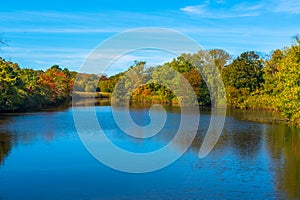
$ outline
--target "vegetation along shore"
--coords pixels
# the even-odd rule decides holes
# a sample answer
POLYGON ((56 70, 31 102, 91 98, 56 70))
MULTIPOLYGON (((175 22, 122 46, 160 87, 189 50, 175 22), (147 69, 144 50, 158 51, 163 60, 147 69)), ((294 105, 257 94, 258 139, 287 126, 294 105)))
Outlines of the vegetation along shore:
MULTIPOLYGON (((193 54, 183 54, 171 61, 155 67, 145 67, 145 62, 137 62, 127 70, 132 70, 142 76, 146 81, 148 77, 162 76, 160 69, 168 67, 176 70, 181 73, 194 89, 199 105, 204 106, 210 106, 212 100, 205 82, 201 76, 199 71, 193 63, 202 59, 204 55, 209 55, 220 72, 226 89, 227 106, 235 108, 248 109, 257 109, 277 111, 281 114, 285 122, 295 125, 300 125, 300 40, 297 36, 294 43, 290 47, 274 50, 270 56, 262 56, 258 53, 251 51, 245 52, 238 56, 233 58, 225 51, 220 49, 206 50, 208 51, 201 50, 197 53, 193 54)), ((62 69, 59 65, 55 65, 44 71, 27 68, 22 68, 17 64, 0 58, 0 112, 10 112, 39 110, 60 105, 66 105, 70 103, 73 94, 78 95, 83 98, 109 98, 119 80, 120 80, 127 71, 108 77, 104 75, 86 74, 70 71, 66 68, 62 69)), ((152 83, 142 84, 142 85, 132 93, 131 100, 134 102, 159 102, 173 104, 179 103, 173 92, 160 84, 152 83)), ((173 88, 175 90, 180 88, 173 88)))

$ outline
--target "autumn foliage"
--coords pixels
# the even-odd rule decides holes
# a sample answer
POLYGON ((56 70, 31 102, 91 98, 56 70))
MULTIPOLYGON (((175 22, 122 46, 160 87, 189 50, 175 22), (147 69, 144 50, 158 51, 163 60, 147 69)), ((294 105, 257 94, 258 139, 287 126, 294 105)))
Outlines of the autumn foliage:
MULTIPOLYGON (((179 94, 184 94, 181 85, 184 79, 189 83, 195 94, 199 105, 208 106, 214 101, 205 81, 209 81, 210 85, 214 87, 214 73, 209 74, 210 68, 201 69, 201 63, 205 63, 207 59, 212 60, 214 66, 219 72, 225 86, 227 102, 227 106, 231 107, 249 109, 268 109, 280 111, 283 116, 293 123, 300 124, 300 41, 297 37, 295 41, 290 47, 280 50, 276 50, 267 58, 262 58, 259 53, 252 51, 245 52, 238 56, 233 58, 228 53, 223 50, 217 49, 206 51, 202 50, 194 54, 183 54, 171 61, 155 67, 145 67, 145 62, 137 62, 126 71, 109 77, 104 75, 86 74, 79 74, 76 72, 71 72, 67 69, 61 69, 59 66, 55 65, 45 71, 28 69, 21 69, 17 64, 0 59, 0 112, 39 109, 50 106, 54 106, 66 104, 70 101, 74 84, 76 82, 74 90, 80 92, 104 92, 113 93, 116 89, 122 91, 130 88, 131 93, 129 94, 132 101, 145 102, 177 103, 178 98, 186 98, 176 96, 175 93, 179 94), (183 76, 177 77, 172 71, 176 71, 183 76), (164 80, 168 87, 161 84, 161 80, 164 80), (202 72, 209 75, 204 78, 202 72), (127 81, 122 80, 127 75, 127 81), (153 82, 148 82, 151 76, 153 82)), ((120 97, 128 94, 120 92, 120 97)))

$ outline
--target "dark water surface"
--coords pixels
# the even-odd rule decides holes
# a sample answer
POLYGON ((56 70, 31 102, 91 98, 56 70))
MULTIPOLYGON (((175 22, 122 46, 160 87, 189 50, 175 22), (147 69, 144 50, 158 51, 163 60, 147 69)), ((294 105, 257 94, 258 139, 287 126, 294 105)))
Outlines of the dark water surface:
MULTIPOLYGON (((202 159, 198 159, 198 152, 210 118, 210 111, 201 111, 201 120, 198 135, 191 147, 181 158, 171 165, 161 170, 145 174, 128 174, 111 169, 102 164, 90 155, 81 142, 75 128, 72 113, 72 108, 60 111, 19 114, 0 115, 0 199, 115 199, 300 199, 300 129, 279 125, 266 124, 247 121, 247 119, 254 120, 272 118, 271 114, 258 111, 228 111, 225 126, 222 134, 216 146, 208 156, 202 159)), ((145 140, 131 138, 120 131, 113 120, 110 106, 105 104, 96 107, 98 119, 112 141, 119 146, 130 151, 145 152, 156 150, 167 144, 177 130, 180 119, 180 110, 176 108, 168 108, 168 120, 162 133, 152 138, 145 140)), ((136 107, 131 109, 131 113, 137 124, 144 125, 149 124, 148 109, 136 107)), ((173 148, 181 148, 179 144, 173 148)))

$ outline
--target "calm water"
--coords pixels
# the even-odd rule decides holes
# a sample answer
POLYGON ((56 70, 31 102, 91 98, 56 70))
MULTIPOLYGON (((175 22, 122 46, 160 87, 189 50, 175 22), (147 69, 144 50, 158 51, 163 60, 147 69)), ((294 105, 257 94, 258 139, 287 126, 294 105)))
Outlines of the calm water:
MULTIPOLYGON (((221 138, 211 153, 202 160, 197 157, 200 145, 210 119, 210 111, 201 111, 201 120, 198 135, 191 148, 177 161, 168 167, 155 172, 144 174, 129 174, 110 169, 99 162, 89 154, 80 141, 75 128, 73 120, 72 108, 61 111, 4 115, 0 116, 0 199, 122 199, 300 199, 300 129, 292 128, 282 125, 273 125, 246 121, 272 118, 270 113, 250 111, 229 111, 221 138)), ((112 118, 111 109, 109 105, 104 104, 96 107, 98 119, 108 133, 109 138, 117 145, 130 151, 143 152, 151 151, 161 148, 173 138, 172 133, 176 132, 180 118, 180 111, 176 108, 168 108, 168 118, 165 128, 155 137, 144 140, 130 138, 119 130, 112 118)), ((132 117, 139 125, 146 125, 149 121, 147 109, 135 107, 131 111, 132 117)), ((179 144, 173 148, 181 148, 179 144)), ((75 109, 83 109, 82 106, 75 109)))

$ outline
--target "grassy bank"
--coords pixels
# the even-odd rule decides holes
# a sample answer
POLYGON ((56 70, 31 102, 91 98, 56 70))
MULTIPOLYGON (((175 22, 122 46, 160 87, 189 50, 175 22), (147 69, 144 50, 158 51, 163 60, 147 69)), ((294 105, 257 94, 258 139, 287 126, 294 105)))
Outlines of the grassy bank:
POLYGON ((78 98, 90 98, 105 99, 110 99, 111 97, 111 93, 99 92, 73 92, 73 96, 74 95, 78 98))

